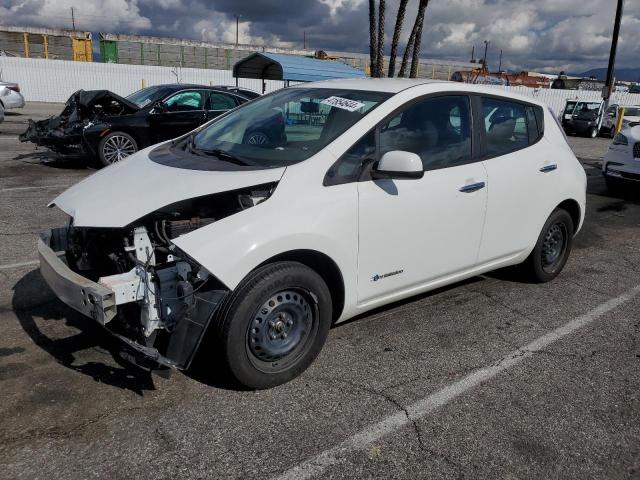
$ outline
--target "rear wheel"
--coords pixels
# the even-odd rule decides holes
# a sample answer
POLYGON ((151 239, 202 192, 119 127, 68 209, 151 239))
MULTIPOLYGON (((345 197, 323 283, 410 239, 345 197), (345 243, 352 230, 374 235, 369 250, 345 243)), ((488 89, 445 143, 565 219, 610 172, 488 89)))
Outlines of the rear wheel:
POLYGON ((123 132, 109 132, 100 142, 98 148, 98 157, 101 163, 105 166, 107 166, 117 162, 129 156, 138 151, 138 145, 134 138, 128 134, 123 132))
POLYGON ((297 262, 278 262, 258 269, 240 284, 220 309, 217 320, 218 344, 223 362, 233 378, 243 386, 253 389, 269 388, 287 382, 302 373, 314 360, 324 344, 331 324, 332 308, 330 293, 324 281, 315 271, 297 262))
POLYGON ((533 250, 527 259, 520 267, 527 278, 535 282, 547 282, 553 279, 562 271, 569 257, 575 228, 571 216, 565 210, 557 209, 550 215, 541 232, 533 250))

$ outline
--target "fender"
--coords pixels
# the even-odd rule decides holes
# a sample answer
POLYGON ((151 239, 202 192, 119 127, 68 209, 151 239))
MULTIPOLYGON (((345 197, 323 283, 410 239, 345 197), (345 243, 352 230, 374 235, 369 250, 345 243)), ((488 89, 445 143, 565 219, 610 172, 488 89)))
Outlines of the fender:
MULTIPOLYGON (((327 205, 327 196, 313 195, 317 188, 326 188, 321 185, 310 187, 292 179, 284 177, 269 200, 172 240, 175 245, 210 272, 230 289, 235 289, 245 276, 258 266, 273 257, 295 250, 314 250, 328 256, 335 262, 343 277, 345 292, 345 306, 355 304, 358 235, 357 230, 357 184, 349 184, 332 187, 331 205, 327 205), (302 195, 307 197, 304 202, 292 202, 291 199, 302 195), (335 235, 336 228, 341 231, 341 235, 335 235), (286 211, 286 216, 279 213, 286 211)), ((289 167, 284 176, 291 176, 289 167)))

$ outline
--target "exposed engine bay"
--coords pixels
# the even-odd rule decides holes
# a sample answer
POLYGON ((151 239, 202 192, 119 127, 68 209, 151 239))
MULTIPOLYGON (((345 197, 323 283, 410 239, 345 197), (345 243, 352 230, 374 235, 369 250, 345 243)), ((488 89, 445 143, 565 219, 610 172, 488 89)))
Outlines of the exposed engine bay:
POLYGON ((92 125, 99 123, 110 117, 119 116, 134 113, 139 110, 138 106, 124 98, 107 90, 99 90, 89 91, 79 90, 72 94, 65 104, 64 108, 60 115, 36 122, 30 119, 27 130, 19 136, 20 142, 31 142, 37 145, 46 147, 58 153, 65 154, 82 153, 82 134, 84 130, 92 125))
POLYGON ((104 320, 104 325, 130 345, 164 365, 179 368, 187 368, 218 305, 229 290, 208 271, 176 247, 171 240, 265 201, 275 189, 276 182, 253 187, 219 193, 181 201, 162 208, 123 228, 101 228, 69 226, 63 234, 64 239, 50 241, 61 244, 56 248, 64 253, 65 263, 73 272, 112 291, 115 299, 116 315, 104 320))

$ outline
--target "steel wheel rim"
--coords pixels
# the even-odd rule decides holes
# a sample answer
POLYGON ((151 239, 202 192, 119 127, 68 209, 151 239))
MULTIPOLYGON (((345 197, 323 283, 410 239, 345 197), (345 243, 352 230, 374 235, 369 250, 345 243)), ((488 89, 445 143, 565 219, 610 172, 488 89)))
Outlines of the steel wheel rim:
POLYGON ((562 260, 567 247, 567 232, 565 224, 560 222, 550 226, 543 241, 541 256, 543 270, 549 273, 553 272, 562 260))
POLYGON ((251 134, 248 140, 248 144, 253 145, 266 145, 269 141, 267 136, 263 133, 260 132, 251 134))
POLYGON ((312 298, 308 293, 293 289, 286 289, 278 292, 270 296, 255 313, 248 326, 246 339, 247 353, 252 363, 260 370, 273 372, 287 367, 293 363, 305 353, 312 342, 313 334, 317 327, 317 310, 312 298))
POLYGON ((106 140, 103 147, 103 156, 107 163, 111 164, 119 161, 127 157, 136 152, 136 148, 133 142, 127 137, 120 135, 113 135, 106 140))

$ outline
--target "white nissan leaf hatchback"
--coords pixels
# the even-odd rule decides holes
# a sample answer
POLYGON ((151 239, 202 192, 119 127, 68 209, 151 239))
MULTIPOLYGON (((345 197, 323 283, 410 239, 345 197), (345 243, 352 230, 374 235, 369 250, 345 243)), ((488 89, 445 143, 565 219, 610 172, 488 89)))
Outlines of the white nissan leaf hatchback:
POLYGON ((219 357, 215 369, 224 368, 245 388, 268 388, 290 380, 305 370, 321 350, 331 325, 386 304, 501 267, 517 265, 534 281, 548 282, 562 271, 584 217, 586 177, 550 111, 535 100, 492 88, 455 83, 390 79, 356 79, 303 84, 258 98, 175 140, 147 148, 91 176, 61 194, 51 203, 69 215, 69 225, 43 233, 39 245, 42 277, 63 302, 101 324, 123 341, 137 363, 187 369, 199 348, 219 357))

